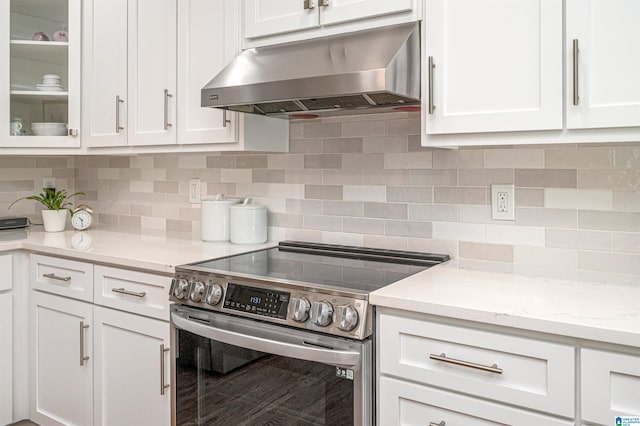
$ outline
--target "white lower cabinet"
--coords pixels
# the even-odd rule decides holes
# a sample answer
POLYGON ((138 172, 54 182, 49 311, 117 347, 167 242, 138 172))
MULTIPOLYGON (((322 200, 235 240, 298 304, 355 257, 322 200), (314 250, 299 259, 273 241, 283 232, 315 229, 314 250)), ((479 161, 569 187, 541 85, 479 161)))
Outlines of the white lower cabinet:
POLYGON ((94 310, 94 377, 95 381, 94 396, 95 417, 94 426, 148 425, 169 425, 171 421, 170 404, 171 392, 167 387, 170 375, 169 338, 169 328, 166 322, 96 306, 94 310))
POLYGON ((4 425, 12 423, 12 404, 13 400, 12 395, 13 390, 12 387, 12 352, 13 348, 12 341, 12 294, 8 292, 6 293, 0 293, 0 425, 4 425))
POLYGON ((54 425, 76 425, 80 426, 91 425, 93 421, 93 405, 92 400, 93 384, 92 336, 93 308, 91 304, 53 295, 33 291, 31 295, 31 391, 31 420, 43 426, 54 425))

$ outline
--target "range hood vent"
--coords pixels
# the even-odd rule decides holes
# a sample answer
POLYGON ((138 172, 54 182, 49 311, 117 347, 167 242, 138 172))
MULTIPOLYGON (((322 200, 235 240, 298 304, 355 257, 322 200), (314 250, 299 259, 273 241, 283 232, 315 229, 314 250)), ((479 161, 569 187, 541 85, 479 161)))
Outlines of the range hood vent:
POLYGON ((299 42, 245 50, 207 84, 201 91, 201 104, 205 107, 223 108, 233 111, 280 117, 310 112, 319 116, 371 113, 383 112, 399 106, 420 104, 420 46, 418 24, 412 23, 299 42))

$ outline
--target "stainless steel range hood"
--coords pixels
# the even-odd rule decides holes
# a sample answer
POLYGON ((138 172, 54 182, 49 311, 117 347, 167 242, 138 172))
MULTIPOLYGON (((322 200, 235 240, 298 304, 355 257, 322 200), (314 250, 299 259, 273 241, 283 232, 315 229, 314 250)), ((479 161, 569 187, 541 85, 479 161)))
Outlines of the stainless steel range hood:
POLYGON ((312 114, 324 116, 354 113, 381 112, 395 107, 420 104, 420 42, 418 24, 412 23, 293 43, 246 50, 240 54, 201 90, 201 106, 221 108, 247 113, 294 118, 299 115, 312 114))

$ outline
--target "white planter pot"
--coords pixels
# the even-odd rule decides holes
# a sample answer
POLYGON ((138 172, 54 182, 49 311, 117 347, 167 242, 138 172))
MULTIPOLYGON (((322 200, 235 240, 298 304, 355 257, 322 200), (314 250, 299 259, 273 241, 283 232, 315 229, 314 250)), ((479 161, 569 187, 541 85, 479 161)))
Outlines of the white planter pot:
POLYGON ((63 209, 59 210, 42 210, 42 215, 44 228, 45 232, 59 232, 64 231, 66 224, 69 212, 67 209, 63 209))

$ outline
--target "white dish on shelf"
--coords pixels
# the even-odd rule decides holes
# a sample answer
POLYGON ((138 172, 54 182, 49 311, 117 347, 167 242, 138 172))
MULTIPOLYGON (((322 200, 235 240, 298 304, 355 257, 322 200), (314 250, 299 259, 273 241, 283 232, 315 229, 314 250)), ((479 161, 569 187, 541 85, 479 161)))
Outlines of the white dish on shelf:
POLYGON ((51 122, 41 122, 39 123, 31 123, 31 129, 34 135, 39 136, 67 136, 67 123, 51 122))
POLYGON ((64 87, 61 85, 36 84, 37 89, 41 91, 65 91, 64 87))

